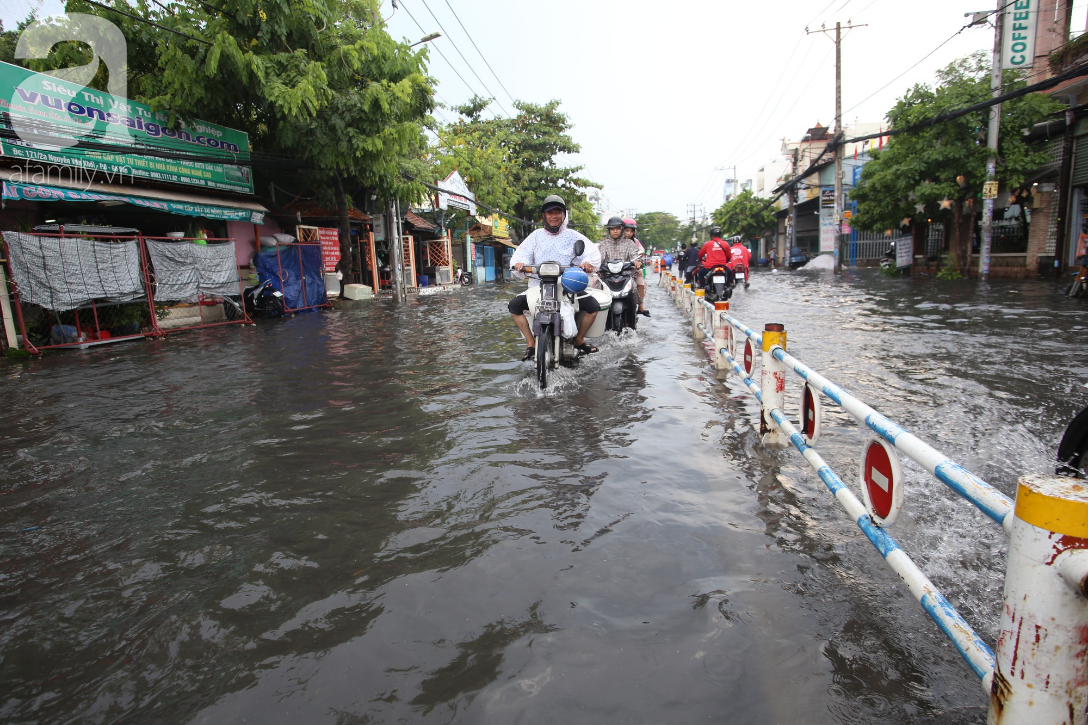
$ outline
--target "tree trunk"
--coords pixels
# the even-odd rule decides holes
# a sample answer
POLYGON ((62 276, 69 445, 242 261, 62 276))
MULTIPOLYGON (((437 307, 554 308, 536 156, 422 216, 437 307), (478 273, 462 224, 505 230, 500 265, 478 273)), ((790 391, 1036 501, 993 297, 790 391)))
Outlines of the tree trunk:
POLYGON ((956 217, 954 221, 954 238, 950 252, 961 275, 967 279, 970 275, 970 268, 971 250, 973 239, 973 230, 975 215, 973 205, 968 207, 962 201, 956 203, 956 217))
POLYGON ((345 275, 344 283, 348 283, 351 270, 351 261, 352 257, 351 246, 350 220, 347 199, 340 174, 336 171, 333 178, 339 225, 340 259, 338 267, 345 275))

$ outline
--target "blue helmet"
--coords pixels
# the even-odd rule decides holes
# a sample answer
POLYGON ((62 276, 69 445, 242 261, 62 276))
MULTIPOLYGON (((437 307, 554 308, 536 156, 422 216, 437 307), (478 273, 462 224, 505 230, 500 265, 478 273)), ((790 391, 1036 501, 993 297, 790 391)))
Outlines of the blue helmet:
POLYGON ((564 290, 570 293, 577 294, 583 292, 587 287, 589 283, 589 278, 586 272, 579 268, 575 267, 571 267, 563 272, 561 281, 564 290))

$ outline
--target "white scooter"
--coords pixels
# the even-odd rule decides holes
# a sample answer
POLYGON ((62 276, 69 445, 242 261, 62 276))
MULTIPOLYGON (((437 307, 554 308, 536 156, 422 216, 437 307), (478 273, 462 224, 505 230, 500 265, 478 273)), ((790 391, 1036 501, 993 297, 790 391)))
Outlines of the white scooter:
MULTIPOLYGON (((606 290, 588 288, 582 293, 576 294, 562 289, 561 274, 568 268, 550 260, 534 267, 524 267, 523 272, 537 276, 541 284, 536 287, 530 287, 526 293, 529 309, 527 313, 535 341, 537 378, 541 389, 546 389, 548 373, 562 364, 570 367, 579 356, 572 343, 585 313, 577 310, 577 299, 590 296, 595 298, 603 312, 610 309, 612 297, 606 290)), ((586 338, 597 337, 604 335, 607 315, 600 312, 586 333, 586 338)), ((584 245, 579 239, 575 247, 575 256, 580 256, 584 250, 584 245)))

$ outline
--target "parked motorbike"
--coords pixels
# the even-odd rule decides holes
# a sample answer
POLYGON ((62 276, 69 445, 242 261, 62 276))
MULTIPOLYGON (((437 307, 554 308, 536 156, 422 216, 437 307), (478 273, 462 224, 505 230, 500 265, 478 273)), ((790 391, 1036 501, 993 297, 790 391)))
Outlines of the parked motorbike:
POLYGON ((611 295, 611 304, 609 308, 602 307, 602 312, 607 312, 606 329, 621 334, 625 328, 635 329, 637 320, 637 293, 635 283, 628 273, 634 269, 634 265, 631 261, 611 260, 602 265, 598 275, 605 288, 611 295))
POLYGON ((474 282, 473 275, 465 270, 464 268, 460 268, 457 273, 455 282, 463 286, 472 285, 474 282))
POLYGON ((704 299, 708 302, 726 301, 731 298, 735 284, 734 276, 731 270, 725 265, 716 265, 708 271, 704 279, 704 299))
MULTIPOLYGON (((539 286, 529 288, 526 293, 536 355, 536 374, 541 389, 546 389, 548 374, 560 365, 571 366, 579 356, 572 342, 585 313, 576 310, 577 298, 592 295, 597 299, 602 311, 609 309, 611 297, 606 291, 586 289, 583 293, 565 290, 561 281, 563 273, 571 267, 561 265, 557 262, 548 261, 533 267, 524 267, 522 271, 540 280, 539 286)), ((604 331, 606 315, 600 314, 586 333, 587 338, 600 336, 604 331)), ((584 252, 584 242, 577 240, 574 248, 576 258, 584 252)))
POLYGON ((896 268, 896 244, 894 241, 890 243, 889 247, 879 261, 879 267, 883 270, 893 269, 896 268))
POLYGON ((270 280, 245 288, 242 294, 242 304, 247 315, 252 318, 257 317, 266 317, 273 318, 285 316, 286 312, 283 293, 275 288, 270 280))
MULTIPOLYGON (((1056 474, 1084 479, 1088 477, 1088 406, 1075 416, 1065 431, 1058 448, 1056 474)), ((1088 383, 1084 387, 1088 388, 1088 383)))

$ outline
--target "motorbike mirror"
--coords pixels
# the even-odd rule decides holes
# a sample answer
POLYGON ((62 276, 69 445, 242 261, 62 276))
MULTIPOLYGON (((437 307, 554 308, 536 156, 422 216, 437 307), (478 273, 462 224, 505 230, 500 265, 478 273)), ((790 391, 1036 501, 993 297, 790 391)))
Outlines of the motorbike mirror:
POLYGON ((575 257, 580 256, 584 253, 585 249, 585 244, 583 240, 579 239, 575 241, 574 247, 575 257))

